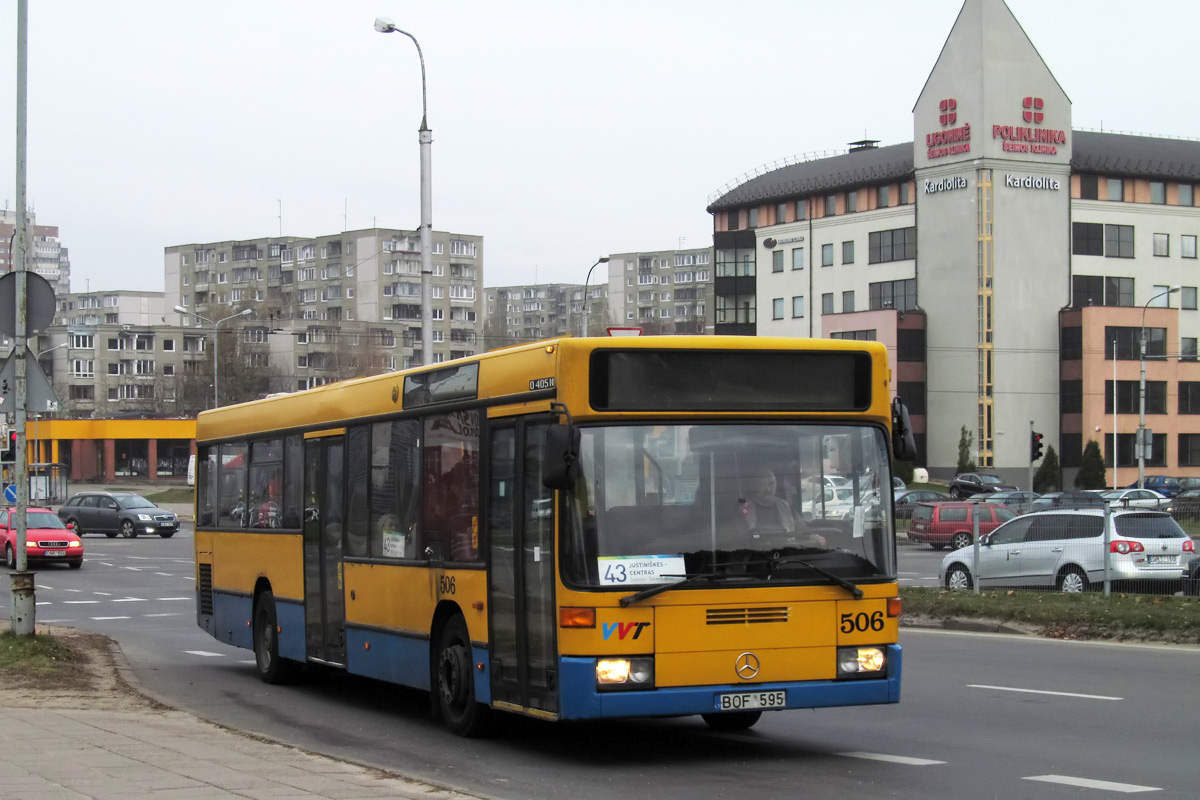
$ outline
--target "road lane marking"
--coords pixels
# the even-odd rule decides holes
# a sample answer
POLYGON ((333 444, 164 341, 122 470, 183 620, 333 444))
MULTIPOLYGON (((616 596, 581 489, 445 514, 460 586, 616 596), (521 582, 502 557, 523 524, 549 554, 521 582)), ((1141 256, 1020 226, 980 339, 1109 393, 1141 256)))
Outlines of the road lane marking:
POLYGON ((122 569, 133 571, 142 571, 140 567, 135 567, 123 566, 122 569))
POLYGON ((169 573, 161 572, 155 572, 154 574, 159 576, 172 577, 173 577, 173 575, 169 573))
POLYGON ((51 601, 37 601, 36 603, 35 601, 35 606, 44 606, 53 604, 53 602, 51 601))
POLYGON ((110 602, 120 603, 131 602, 143 602, 147 601, 143 598, 131 597, 121 598, 114 599, 110 602))
POLYGON ((188 650, 184 653, 204 657, 224 657, 224 654, 198 650, 188 650))
POLYGON ((145 614, 141 616, 149 618, 156 617, 164 617, 179 616, 183 614, 176 612, 171 612, 169 613, 163 613, 145 614))
POLYGON ((191 581, 195 581, 195 577, 193 576, 187 576, 183 579, 191 581))
POLYGON ((112 567, 115 566, 111 563, 107 562, 99 562, 103 565, 108 567, 112 567))
POLYGON ((864 752, 843 752, 834 754, 840 756, 900 764, 918 766, 944 764, 944 761, 932 760, 902 756, 883 754, 864 752))
POLYGON ((98 604, 101 602, 98 600, 66 600, 61 602, 65 604, 98 604))
POLYGON ((191 600, 195 599, 191 596, 181 596, 179 597, 162 597, 156 598, 156 601, 166 601, 187 600, 191 600))
POLYGON ((49 590, 53 590, 53 587, 46 585, 41 584, 37 584, 35 585, 37 589, 49 590))
POLYGON ((1053 691, 986 685, 980 685, 968 684, 967 688, 975 688, 1002 691, 1048 695, 1102 700, 1117 701, 1125 699, 1120 697, 1053 691))
POLYGON ((66 589, 61 590, 65 592, 77 593, 81 593, 83 590, 75 588, 70 588, 66 589))
POLYGON ((131 618, 128 616, 95 616, 90 619, 97 621, 120 620, 127 620, 131 618))
POLYGON ((1135 793, 1157 791, 1161 791, 1161 787, 1154 787, 1137 785, 1058 775, 1044 775, 1040 776, 1029 776, 1021 779, 1025 780, 1036 781, 1066 785, 1084 788, 1100 789, 1125 793, 1135 793))

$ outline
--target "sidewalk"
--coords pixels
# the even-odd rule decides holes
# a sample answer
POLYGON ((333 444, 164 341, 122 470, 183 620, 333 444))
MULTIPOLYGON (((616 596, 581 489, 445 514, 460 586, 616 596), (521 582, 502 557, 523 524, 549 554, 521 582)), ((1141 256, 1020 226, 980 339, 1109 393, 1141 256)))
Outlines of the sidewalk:
MULTIPOLYGON (((144 798, 234 798, 307 799, 404 798, 428 800, 472 800, 470 796, 391 773, 336 760, 217 726, 186 712, 170 709, 141 692, 117 645, 106 637, 68 628, 39 627, 39 631, 67 641, 81 661, 66 668, 56 682, 11 675, 0 692, 0 731, 4 731, 4 746, 0 748, 0 798, 7 800, 98 800, 144 798)), ((0 624, 7 631, 9 621, 0 617, 0 624)))

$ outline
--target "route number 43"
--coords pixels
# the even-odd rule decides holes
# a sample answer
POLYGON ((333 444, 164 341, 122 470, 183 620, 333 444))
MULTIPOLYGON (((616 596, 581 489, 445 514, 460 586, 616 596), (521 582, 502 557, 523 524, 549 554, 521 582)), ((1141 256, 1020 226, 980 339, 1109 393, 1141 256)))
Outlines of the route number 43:
POLYGON ((884 627, 883 611, 876 611, 868 615, 866 612, 850 613, 842 614, 840 618, 840 629, 842 633, 847 634, 870 631, 882 631, 884 627))

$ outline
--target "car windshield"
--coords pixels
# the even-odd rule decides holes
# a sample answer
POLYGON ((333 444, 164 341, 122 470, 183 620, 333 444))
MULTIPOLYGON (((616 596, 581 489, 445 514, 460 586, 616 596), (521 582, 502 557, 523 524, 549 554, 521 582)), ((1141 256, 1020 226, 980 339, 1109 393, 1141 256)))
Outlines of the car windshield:
POLYGON ((118 496, 114 498, 122 508, 128 509, 147 508, 155 508, 154 504, 142 497, 134 495, 128 496, 118 496))
POLYGON ((981 482, 985 484, 996 485, 1001 484, 1004 482, 996 476, 992 475, 985 475, 980 475, 981 482))
POLYGON ((26 525, 27 529, 65 529, 65 526, 60 518, 55 514, 51 512, 41 511, 27 511, 27 520, 26 525))
POLYGON ((561 556, 564 579, 580 587, 634 587, 674 582, 686 575, 751 582, 829 582, 813 570, 787 561, 792 554, 848 580, 885 579, 895 575, 890 495, 890 465, 884 429, 878 427, 798 424, 681 424, 581 427, 580 475, 573 494, 561 556), (846 478, 846 486, 831 487, 826 479, 834 472, 846 478))
POLYGON ((1164 514, 1148 514, 1122 514, 1115 517, 1115 525, 1118 535, 1134 538, 1151 539, 1176 539, 1188 536, 1171 516, 1164 514))

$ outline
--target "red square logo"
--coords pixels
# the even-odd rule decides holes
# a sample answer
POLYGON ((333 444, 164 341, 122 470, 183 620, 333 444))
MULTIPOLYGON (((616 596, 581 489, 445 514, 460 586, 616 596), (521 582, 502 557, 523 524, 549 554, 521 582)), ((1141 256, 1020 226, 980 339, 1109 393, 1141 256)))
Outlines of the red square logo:
POLYGON ((1023 118, 1026 123, 1041 123, 1044 118, 1044 114, 1042 110, 1044 106, 1043 98, 1028 96, 1023 99, 1023 118))
POLYGON ((952 98, 941 100, 939 104, 939 121, 942 126, 950 125, 956 123, 956 100, 952 98))

